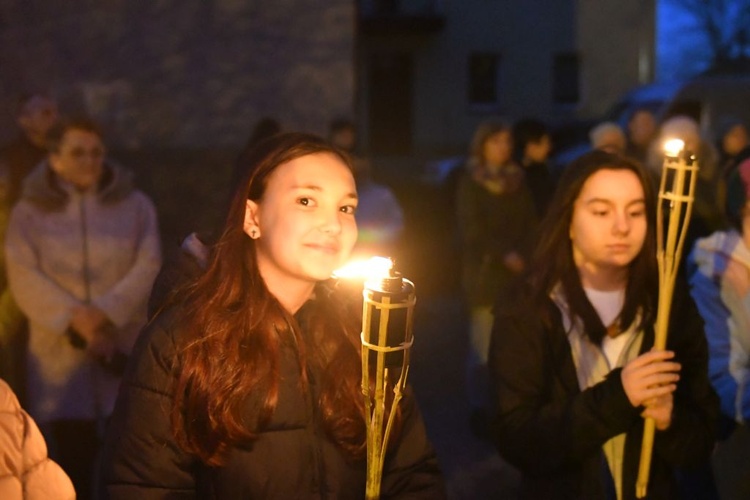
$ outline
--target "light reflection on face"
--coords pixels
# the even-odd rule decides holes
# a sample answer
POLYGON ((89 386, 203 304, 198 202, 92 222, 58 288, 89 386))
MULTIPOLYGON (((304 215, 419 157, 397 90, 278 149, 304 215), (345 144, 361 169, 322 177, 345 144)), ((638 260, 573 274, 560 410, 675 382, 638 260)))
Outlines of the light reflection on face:
POLYGON ((335 155, 328 153, 318 153, 300 157, 277 167, 269 177, 266 189, 261 200, 257 202, 248 200, 244 231, 249 234, 253 228, 258 228, 260 236, 256 241, 257 259, 260 272, 266 282, 277 284, 296 282, 312 283, 329 278, 334 270, 340 267, 348 257, 357 239, 357 228, 355 218, 357 202, 355 182, 350 169, 335 155))

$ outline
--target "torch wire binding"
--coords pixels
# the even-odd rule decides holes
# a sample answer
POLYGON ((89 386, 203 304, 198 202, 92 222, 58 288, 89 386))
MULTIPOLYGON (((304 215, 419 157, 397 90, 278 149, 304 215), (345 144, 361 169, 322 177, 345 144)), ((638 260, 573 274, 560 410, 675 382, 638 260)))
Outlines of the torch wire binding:
MULTIPOLYGON (((666 157, 659 190, 659 203, 657 209, 657 258, 659 277, 659 293, 654 345, 654 350, 662 350, 666 348, 668 326, 675 281, 691 215, 698 169, 697 163, 687 155, 692 163, 688 165, 682 157, 666 157), (664 227, 663 206, 664 202, 669 202, 669 218, 667 226, 666 243, 664 239, 664 227), (670 170, 674 171, 670 191, 667 191, 667 175, 670 170), (685 195, 686 182, 688 186, 688 191, 685 195)), ((655 421, 651 418, 645 418, 640 461, 636 485, 636 498, 645 498, 647 491, 655 433, 655 421)))
POLYGON ((387 295, 382 296, 382 302, 370 299, 365 289, 363 309, 363 331, 361 335, 362 347, 362 392, 364 396, 366 409, 367 443, 367 463, 366 500, 379 499, 383 466, 388 440, 395 417, 397 408, 403 394, 409 369, 409 350, 413 342, 413 308, 416 301, 414 294, 410 294, 405 302, 392 303, 387 295), (388 387, 388 369, 385 365, 385 354, 399 351, 404 351, 400 377, 392 388, 394 396, 386 423, 385 421, 386 391, 388 387), (405 328, 405 341, 398 346, 390 347, 386 345, 389 320, 391 310, 407 308, 405 328), (372 344, 368 337, 372 323, 371 308, 380 309, 378 336, 379 344, 372 344), (368 350, 376 351, 375 387, 373 392, 370 387, 370 358, 368 350))

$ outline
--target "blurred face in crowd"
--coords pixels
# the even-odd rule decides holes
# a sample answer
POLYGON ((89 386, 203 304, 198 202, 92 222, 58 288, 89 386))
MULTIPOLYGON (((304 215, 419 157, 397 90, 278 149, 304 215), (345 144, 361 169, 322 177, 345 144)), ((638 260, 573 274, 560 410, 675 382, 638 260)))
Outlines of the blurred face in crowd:
POLYGON ((95 186, 99 181, 103 173, 103 164, 105 149, 100 137, 96 134, 87 130, 69 129, 62 137, 58 150, 50 153, 50 164, 54 172, 62 179, 72 184, 80 190, 86 190, 95 186))
POLYGON ((551 140, 549 135, 544 135, 539 140, 528 142, 526 146, 525 157, 529 160, 540 163, 546 161, 549 156, 551 149, 551 140))
POLYGON ((504 165, 510 160, 512 152, 512 139, 510 131, 504 130, 490 136, 485 140, 483 150, 484 159, 487 166, 493 166, 498 167, 504 165))
POLYGON ((245 220, 245 232, 252 237, 255 229, 257 260, 260 273, 271 290, 287 289, 297 284, 311 284, 329 278, 334 270, 340 267, 349 256, 357 238, 355 215, 357 200, 355 182, 349 167, 336 156, 329 153, 318 153, 300 157, 278 166, 270 176, 262 198, 257 202, 248 199, 245 220))
POLYGON ((648 146, 651 141, 655 136, 657 132, 657 128, 656 121, 653 114, 646 110, 639 110, 633 115, 628 123, 628 132, 631 142, 636 145, 642 147, 648 146))
POLYGON ((737 154, 748 145, 750 140, 748 136, 748 130, 741 124, 737 124, 726 133, 722 139, 722 145, 724 152, 728 155, 733 156, 737 154))
POLYGON ((59 118, 57 104, 52 100, 43 96, 34 96, 24 104, 18 119, 19 125, 31 142, 40 146, 44 145, 46 134, 59 118))
POLYGON ((347 152, 353 151, 356 144, 356 133, 353 127, 342 127, 333 133, 330 138, 331 143, 347 152))
POLYGON ((621 154, 625 151, 626 143, 625 138, 620 131, 611 130, 605 132, 598 138, 598 142, 594 145, 595 149, 599 149, 614 154, 621 154))
POLYGON ((627 267, 639 253, 644 243, 647 227, 646 207, 643 187, 637 175, 630 170, 605 168, 597 171, 586 180, 574 205, 569 234, 572 244, 574 261, 579 270, 584 286, 587 286, 587 277, 603 273, 620 272, 627 272, 627 267))

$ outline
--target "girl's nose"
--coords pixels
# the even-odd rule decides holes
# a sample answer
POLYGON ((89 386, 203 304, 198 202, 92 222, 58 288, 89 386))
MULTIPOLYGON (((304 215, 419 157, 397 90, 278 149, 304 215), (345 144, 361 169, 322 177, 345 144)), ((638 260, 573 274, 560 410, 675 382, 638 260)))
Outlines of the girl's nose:
POLYGON ((620 213, 616 215, 614 223, 614 232, 617 234, 627 234, 630 228, 630 221, 626 213, 620 213))
POLYGON ((323 217, 321 221, 320 227, 321 231, 331 234, 336 234, 340 233, 342 226, 340 219, 340 212, 337 210, 330 212, 328 210, 323 217))

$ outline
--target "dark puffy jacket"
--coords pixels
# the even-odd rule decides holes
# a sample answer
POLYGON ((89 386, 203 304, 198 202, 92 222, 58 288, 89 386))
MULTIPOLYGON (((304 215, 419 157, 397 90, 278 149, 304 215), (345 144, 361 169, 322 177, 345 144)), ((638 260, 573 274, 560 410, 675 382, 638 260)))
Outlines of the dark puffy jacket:
MULTIPOLYGON (((497 412, 493 425, 495 443, 501 455, 522 471, 521 499, 607 499, 602 446, 607 440, 622 433, 627 433, 623 461, 623 500, 634 500, 644 422, 639 409, 631 405, 623 388, 619 368, 612 369, 606 380, 580 391, 570 346, 558 307, 550 300, 539 308, 531 307, 525 300, 523 306, 498 310, 493 331, 489 361, 492 374, 497 412), (545 324, 543 317, 552 318, 551 324, 545 324)), ((718 410, 718 398, 710 385, 707 373, 707 346, 702 323, 695 306, 683 289, 677 288, 672 310, 667 349, 675 351, 675 359, 682 367, 674 398, 673 418, 669 429, 656 432, 648 489, 648 499, 679 499, 676 469, 701 465, 707 460, 713 447, 718 410)), ((649 351, 654 343, 654 328, 645 328, 641 353, 649 351)))
MULTIPOLYGON (((176 346, 180 333, 174 322, 175 312, 166 312, 159 315, 142 334, 124 379, 105 445, 102 496, 110 499, 203 498, 229 499, 274 498, 363 498, 365 492, 366 460, 350 461, 323 431, 316 406, 299 389, 300 372, 293 346, 281 347, 279 393, 278 406, 268 426, 250 446, 232 448, 227 465, 213 469, 180 449, 174 441, 169 415, 172 403, 174 375, 180 366, 176 346)), ((427 438, 424 426, 413 396, 409 392, 402 402, 404 423, 399 444, 385 461, 381 493, 383 498, 445 498, 444 487, 435 454, 427 438)), ((315 373, 310 373, 311 393, 316 394, 315 373)))

